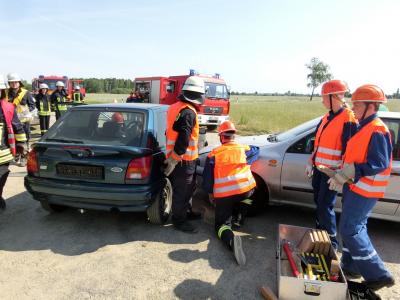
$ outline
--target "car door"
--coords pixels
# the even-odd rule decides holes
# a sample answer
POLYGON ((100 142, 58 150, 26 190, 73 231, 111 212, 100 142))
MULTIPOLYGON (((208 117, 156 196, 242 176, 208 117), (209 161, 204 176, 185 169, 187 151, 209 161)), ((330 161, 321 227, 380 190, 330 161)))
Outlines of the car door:
POLYGON ((389 215, 396 215, 400 216, 400 176, 400 120, 396 119, 382 118, 388 128, 391 135, 392 147, 393 147, 392 158, 392 169, 390 177, 388 186, 385 193, 385 197, 378 202, 382 212, 389 215))
POLYGON ((312 151, 315 137, 315 129, 307 132, 298 137, 295 141, 290 144, 283 157, 281 177, 281 195, 284 202, 292 202, 290 203, 310 206, 314 206, 313 196, 313 192, 311 184, 311 178, 308 178, 305 173, 305 167, 312 151))

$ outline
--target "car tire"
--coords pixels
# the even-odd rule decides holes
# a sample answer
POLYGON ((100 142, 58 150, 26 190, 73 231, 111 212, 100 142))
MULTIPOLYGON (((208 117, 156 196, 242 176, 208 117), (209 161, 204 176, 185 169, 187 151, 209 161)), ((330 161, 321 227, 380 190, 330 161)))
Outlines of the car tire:
POLYGON ((156 196, 152 204, 147 210, 147 215, 150 223, 155 224, 165 224, 168 220, 172 207, 172 186, 168 178, 165 178, 162 187, 156 196))
POLYGON ((216 125, 207 125, 208 132, 209 131, 215 131, 216 130, 218 126, 216 125))
POLYGON ((49 204, 47 200, 40 200, 41 205, 43 209, 51 213, 58 213, 66 210, 67 208, 66 206, 53 204, 49 204))
POLYGON ((268 203, 268 195, 269 195, 267 186, 261 177, 253 173, 253 175, 256 181, 257 186, 252 196, 250 197, 253 201, 248 210, 247 215, 248 216, 250 217, 255 216, 261 212, 265 209, 268 203))

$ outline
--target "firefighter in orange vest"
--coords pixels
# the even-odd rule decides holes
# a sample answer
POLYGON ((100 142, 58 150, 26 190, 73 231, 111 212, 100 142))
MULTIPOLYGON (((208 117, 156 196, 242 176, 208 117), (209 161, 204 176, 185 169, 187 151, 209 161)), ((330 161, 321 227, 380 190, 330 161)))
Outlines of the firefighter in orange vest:
POLYGON ((324 116, 317 127, 316 135, 313 152, 306 167, 306 173, 310 178, 312 175, 312 184, 314 191, 314 199, 316 206, 316 227, 327 231, 335 248, 338 249, 338 241, 336 237, 336 218, 334 210, 337 192, 329 190, 328 176, 318 170, 315 166, 324 166, 331 169, 336 169, 340 167, 347 143, 351 136, 354 135, 357 129, 357 123, 353 113, 350 109, 344 107, 344 96, 348 88, 346 83, 340 80, 331 80, 324 83, 321 91, 323 104, 329 111, 324 116))
POLYGON ((353 110, 359 122, 359 127, 357 132, 348 142, 341 169, 336 171, 334 175, 329 181, 331 190, 343 191, 343 205, 339 228, 343 243, 343 254, 341 260, 342 267, 347 277, 364 277, 364 282, 369 288, 374 290, 394 285, 394 279, 388 271, 373 246, 368 235, 366 226, 368 218, 379 198, 383 198, 390 176, 392 160, 392 145, 389 130, 377 115, 380 103, 387 102, 384 92, 375 85, 367 84, 358 88, 352 95, 353 110))
POLYGON ((198 107, 203 103, 205 91, 203 78, 195 76, 190 76, 186 80, 182 88, 182 92, 179 97, 179 101, 171 105, 168 110, 167 117, 167 128, 166 132, 167 144, 167 149, 164 173, 170 178, 173 189, 172 214, 172 221, 175 228, 181 231, 191 233, 197 232, 197 230, 188 220, 202 217, 199 213, 191 212, 190 201, 194 192, 195 182, 196 161, 198 157, 198 149, 199 127, 197 116, 198 107))
POLYGON ((13 160, 16 153, 25 154, 27 149, 26 144, 26 136, 24 130, 24 128, 17 115, 15 106, 12 104, 7 102, 6 91, 7 87, 3 76, 0 74, 0 209, 5 211, 6 203, 2 196, 4 187, 8 178, 9 170, 9 163, 13 160))
POLYGON ((233 234, 232 227, 232 222, 234 211, 245 211, 248 204, 246 203, 254 192, 256 185, 255 180, 251 172, 247 156, 251 149, 249 145, 242 145, 235 142, 235 137, 236 129, 233 123, 229 121, 225 121, 219 126, 218 131, 220 138, 221 146, 214 149, 210 153, 207 158, 203 174, 203 189, 212 194, 215 205, 215 230, 218 236, 234 254, 236 260, 239 265, 244 265, 246 260, 242 245, 241 237, 233 234))

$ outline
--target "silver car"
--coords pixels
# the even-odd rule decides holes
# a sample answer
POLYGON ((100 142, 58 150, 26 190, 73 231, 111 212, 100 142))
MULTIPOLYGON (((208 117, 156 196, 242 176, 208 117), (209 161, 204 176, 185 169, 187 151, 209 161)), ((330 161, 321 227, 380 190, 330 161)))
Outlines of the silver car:
MULTIPOLYGON (((253 197, 255 210, 260 209, 267 204, 277 203, 297 205, 314 208, 313 193, 310 179, 305 175, 305 166, 313 148, 316 128, 321 118, 316 118, 280 134, 243 137, 236 139, 240 143, 260 146, 260 155, 258 160, 253 164, 251 168, 257 182, 257 190, 253 197)), ((371 216, 377 218, 400 222, 400 112, 378 112, 379 116, 389 128, 391 134, 393 147, 393 162, 389 185, 386 190, 385 198, 380 199, 375 207, 371 216)), ((207 153, 212 150, 210 146, 201 150, 200 165, 197 173, 201 175, 207 153)), ((336 210, 341 211, 341 201, 336 201, 336 210)))

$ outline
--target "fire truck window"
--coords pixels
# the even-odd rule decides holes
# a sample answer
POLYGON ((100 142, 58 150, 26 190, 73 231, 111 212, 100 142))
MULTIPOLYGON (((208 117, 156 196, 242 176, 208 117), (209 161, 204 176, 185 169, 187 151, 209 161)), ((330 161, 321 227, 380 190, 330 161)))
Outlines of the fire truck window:
POLYGON ((167 84, 166 87, 166 92, 171 93, 173 93, 175 90, 175 83, 171 82, 167 84))

